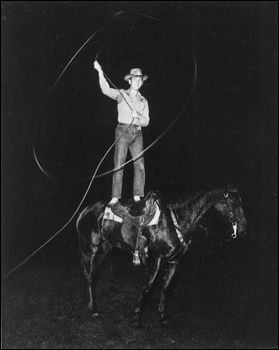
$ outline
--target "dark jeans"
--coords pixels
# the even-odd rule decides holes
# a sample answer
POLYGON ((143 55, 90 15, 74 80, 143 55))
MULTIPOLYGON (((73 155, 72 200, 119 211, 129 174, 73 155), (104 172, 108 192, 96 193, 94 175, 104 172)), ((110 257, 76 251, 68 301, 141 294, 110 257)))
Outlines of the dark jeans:
MULTIPOLYGON (((135 157, 143 151, 143 139, 142 130, 138 130, 137 126, 131 125, 127 130, 128 124, 118 124, 115 131, 115 140, 119 138, 123 134, 119 141, 115 144, 114 163, 114 168, 118 168, 125 163, 127 156, 128 148, 133 159, 135 157), (124 134, 125 129, 127 129, 124 134)), ((134 161, 134 171, 133 194, 135 196, 144 196, 145 174, 144 159, 143 155, 134 161)), ((122 185, 124 168, 113 173, 112 190, 112 197, 121 198, 122 190, 122 185)))

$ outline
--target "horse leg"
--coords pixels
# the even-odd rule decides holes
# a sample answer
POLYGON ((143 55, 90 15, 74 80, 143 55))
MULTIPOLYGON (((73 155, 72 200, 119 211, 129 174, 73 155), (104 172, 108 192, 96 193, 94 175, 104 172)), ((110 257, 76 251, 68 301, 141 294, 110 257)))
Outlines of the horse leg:
POLYGON ((83 268, 84 274, 85 279, 87 283, 87 293, 89 301, 88 304, 88 308, 90 312, 91 313, 95 311, 95 305, 92 290, 92 277, 94 265, 94 263, 98 249, 98 245, 93 245, 93 247, 91 247, 90 252, 84 253, 83 251, 81 260, 83 268))
POLYGON ((160 319, 160 323, 164 324, 165 325, 169 325, 171 322, 169 317, 166 312, 166 296, 167 290, 173 277, 177 267, 177 263, 171 263, 173 264, 168 264, 163 281, 163 284, 161 290, 161 294, 159 307, 160 319))
POLYGON ((142 290, 141 295, 136 305, 134 312, 134 317, 132 321, 132 325, 139 327, 141 326, 141 318, 145 304, 146 304, 148 295, 159 269, 161 261, 161 257, 159 257, 148 261, 146 272, 145 284, 142 290))
POLYGON ((99 316, 99 313, 97 312, 96 301, 95 293, 98 275, 96 273, 99 265, 103 262, 106 256, 110 249, 110 245, 107 241, 103 241, 98 245, 92 245, 91 252, 86 254, 82 253, 82 262, 84 270, 84 274, 87 285, 88 296, 89 300, 88 304, 88 308, 90 312, 90 315, 94 317, 99 316), (93 279, 94 276, 94 281, 93 279))

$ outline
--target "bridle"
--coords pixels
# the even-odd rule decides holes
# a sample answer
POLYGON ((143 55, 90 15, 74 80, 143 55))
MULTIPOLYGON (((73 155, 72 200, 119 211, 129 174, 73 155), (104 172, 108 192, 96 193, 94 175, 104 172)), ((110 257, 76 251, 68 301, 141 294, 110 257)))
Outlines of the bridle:
MULTIPOLYGON (((234 240, 237 236, 237 223, 235 219, 232 207, 229 201, 230 195, 229 197, 229 192, 225 192, 223 195, 226 199, 226 206, 228 211, 229 217, 229 219, 232 225, 233 229, 231 236, 234 240)), ((179 239, 183 246, 187 249, 189 245, 191 243, 191 239, 188 244, 185 241, 183 237, 181 229, 172 210, 171 206, 167 206, 170 210, 171 215, 175 228, 177 234, 179 239)), ((209 229, 200 224, 199 223, 199 227, 204 230, 208 232, 212 232, 209 229)), ((237 189, 233 189, 235 190, 231 190, 231 192, 237 192, 237 189)))
POLYGON ((231 236, 234 240, 237 236, 237 222, 235 220, 233 211, 228 199, 229 199, 229 193, 225 191, 224 196, 226 199, 226 206, 228 210, 229 214, 229 219, 233 227, 233 234, 232 232, 231 236))
MULTIPOLYGON (((237 223, 235 219, 232 207, 229 201, 229 197, 233 202, 233 199, 229 196, 229 192, 225 192, 223 195, 226 199, 226 206, 228 211, 229 217, 229 219, 232 225, 233 231, 231 235, 231 236, 234 240, 237 236, 237 223)), ((207 228, 200 224, 198 226, 205 231, 209 233, 213 233, 215 232, 207 228)), ((233 190, 230 190, 230 192, 237 192, 237 189, 233 190)), ((225 240, 228 241, 229 239, 225 240)))

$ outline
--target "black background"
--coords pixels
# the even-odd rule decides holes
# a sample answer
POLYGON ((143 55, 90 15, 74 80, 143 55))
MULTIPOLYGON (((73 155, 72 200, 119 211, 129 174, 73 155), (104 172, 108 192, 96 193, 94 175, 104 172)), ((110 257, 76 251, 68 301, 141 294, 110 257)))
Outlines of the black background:
MULTIPOLYGON (((118 88, 128 88, 123 78, 133 67, 140 67, 149 77, 140 91, 150 102, 150 124, 144 131, 145 147, 159 137, 183 108, 191 92, 195 77, 194 54, 197 62, 197 79, 193 96, 184 112, 167 134, 145 153, 146 171, 146 190, 158 189, 167 196, 184 192, 222 185, 232 181, 240 186, 248 220, 249 234, 277 259, 277 92, 277 2, 248 1, 232 2, 99 2, 35 1, 11 2, 3 1, 1 5, 1 67, 2 101, 1 105, 2 205, 2 272, 6 273, 48 240, 69 220, 81 201, 97 165, 113 142, 117 116, 115 102, 102 95, 93 63, 98 51, 98 59, 105 72, 118 88), (50 176, 46 176, 39 168, 34 158, 33 147, 41 165, 50 176), (78 50, 99 28, 99 30, 75 57, 78 50), (75 58, 60 77, 63 70, 73 57, 75 58)), ((111 190, 111 174, 94 180, 81 208, 97 199, 109 199, 111 190)), ((75 218, 49 245, 52 250, 76 243, 75 218)), ((123 196, 131 196, 133 172, 130 163, 125 172, 123 196)), ((101 164, 99 174, 113 168, 113 154, 112 150, 101 164)), ((47 252, 47 246, 41 250, 47 252)))

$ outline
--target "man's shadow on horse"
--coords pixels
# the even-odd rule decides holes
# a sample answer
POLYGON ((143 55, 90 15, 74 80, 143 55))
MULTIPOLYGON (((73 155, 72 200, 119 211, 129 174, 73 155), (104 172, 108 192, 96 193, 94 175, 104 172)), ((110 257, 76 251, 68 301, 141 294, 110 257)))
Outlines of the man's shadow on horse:
POLYGON ((141 326, 141 318, 155 279, 161 266, 164 264, 163 275, 163 282, 161 287, 159 307, 160 322, 166 325, 170 323, 170 319, 166 311, 166 294, 176 270, 178 262, 187 251, 198 228, 202 227, 206 234, 207 228, 199 225, 205 214, 210 210, 215 212, 224 229, 224 240, 245 236, 247 224, 240 197, 236 189, 224 189, 220 188, 205 192, 199 192, 192 196, 168 202, 162 200, 158 191, 150 191, 142 201, 135 203, 131 200, 126 202, 118 203, 112 207, 108 207, 108 202, 104 201, 98 202, 85 208, 79 216, 76 223, 78 234, 82 265, 86 282, 89 301, 88 308, 92 316, 100 315, 97 310, 95 292, 97 285, 98 270, 107 255, 113 247, 117 247, 133 254, 133 261, 137 266, 141 263, 146 266, 146 275, 144 285, 134 311, 132 325, 141 326))

